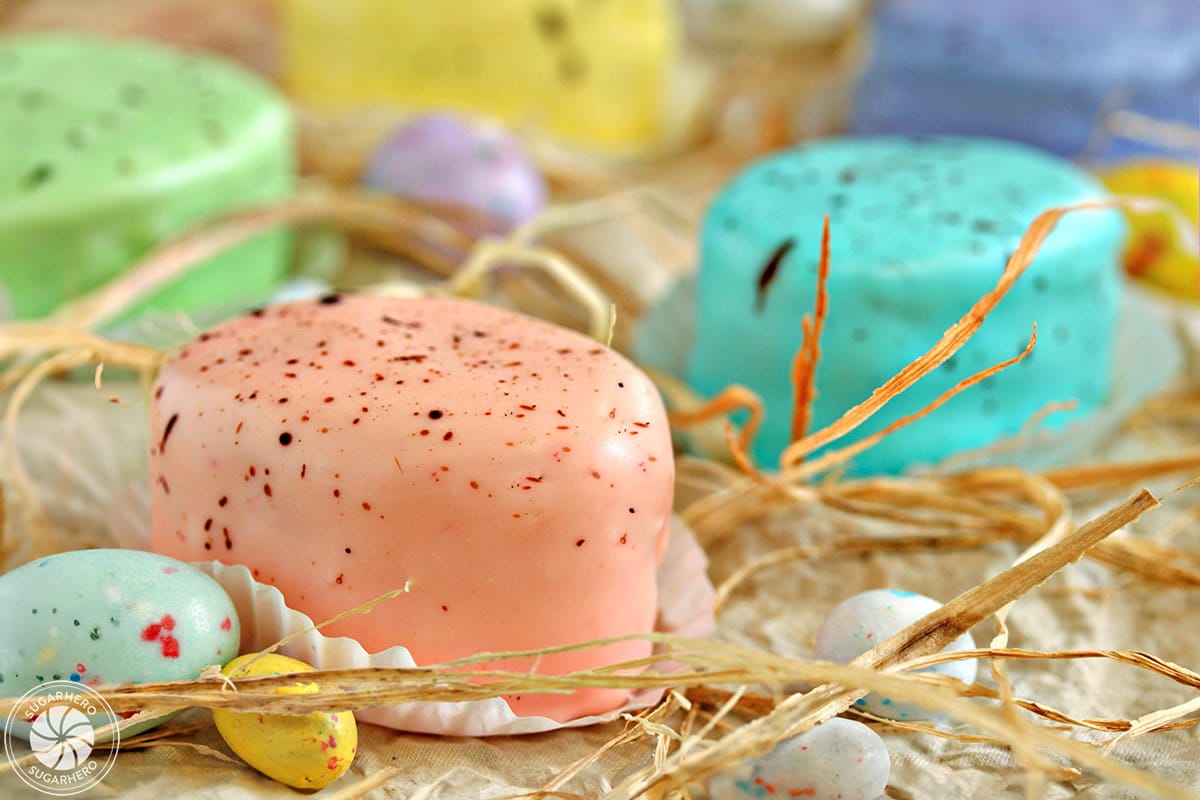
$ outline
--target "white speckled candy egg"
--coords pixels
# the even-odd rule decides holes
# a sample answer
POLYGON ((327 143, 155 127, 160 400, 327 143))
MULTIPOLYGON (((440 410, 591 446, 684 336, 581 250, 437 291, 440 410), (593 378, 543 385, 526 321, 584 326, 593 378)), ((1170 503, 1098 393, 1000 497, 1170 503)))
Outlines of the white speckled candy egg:
POLYGON ((890 773, 890 757, 882 739, 866 725, 848 719, 834 718, 804 733, 782 742, 766 755, 750 761, 733 771, 715 776, 708 785, 712 800, 757 800, 761 798, 807 798, 811 800, 874 800, 884 792, 890 773))
POLYGON ((18 696, 49 680, 70 680, 90 685, 184 680, 197 677, 205 666, 224 663, 237 655, 241 628, 231 599, 212 578, 177 560, 148 552, 113 549, 71 551, 35 560, 0 576, 0 696, 18 696))
POLYGON ((481 123, 469 123, 455 115, 443 112, 421 116, 401 127, 379 147, 370 160, 363 176, 364 185, 374 190, 416 200, 451 205, 481 211, 506 228, 514 227, 539 213, 546 203, 546 188, 544 180, 527 156, 517 139, 499 126, 481 123))
MULTIPOLYGON (((892 589, 876 589, 854 595, 834 607, 822 624, 816 637, 815 654, 818 659, 841 663, 847 663, 897 632, 939 608, 942 604, 931 598, 911 592, 892 589)), ((892 719, 927 719, 936 715, 915 704, 896 701, 872 693, 857 701, 858 707, 875 715, 892 719)), ((953 677, 965 682, 974 682, 977 669, 976 660, 962 660, 939 665, 923 670, 953 677)), ((974 649, 975 643, 968 631, 944 649, 951 651, 974 649)))
MULTIPOLYGON (((331 783, 348 770, 357 752, 357 726, 352 712, 313 712, 307 715, 267 714, 214 709, 213 716, 218 731, 232 750, 252 767, 279 782, 299 789, 319 789, 331 783)), ((233 660, 222 670, 232 677, 266 676, 313 671, 311 666, 295 659, 272 653, 256 658, 257 654, 248 654, 233 660)), ((276 688, 275 694, 308 694, 317 692, 316 684, 298 682, 291 686, 276 688)))

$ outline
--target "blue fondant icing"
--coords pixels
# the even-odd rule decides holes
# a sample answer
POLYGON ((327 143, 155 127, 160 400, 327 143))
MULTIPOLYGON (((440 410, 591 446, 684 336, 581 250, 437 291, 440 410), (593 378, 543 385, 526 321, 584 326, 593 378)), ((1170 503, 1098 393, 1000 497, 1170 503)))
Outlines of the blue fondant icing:
MULTIPOLYGON (((1099 145, 1092 132, 1107 112, 1122 109, 1194 126, 1200 87, 1200 14, 1195 0, 1155 0, 1149 3, 1119 0, 880 0, 875 17, 873 57, 855 98, 852 125, 860 133, 989 135, 1024 141, 1073 158, 1099 145)), ((1093 154, 1119 158, 1140 148, 1127 139, 1093 154)))
MULTIPOLYGON (((831 219, 830 309, 822 339, 812 431, 830 423, 927 350, 994 285, 1029 223, 1045 208, 1108 195, 1101 186, 1069 163, 1024 146, 993 140, 960 138, 910 139, 851 137, 821 141, 775 154, 750 165, 719 193, 705 218, 696 301, 697 331, 688 365, 690 383, 707 395, 733 383, 745 384, 762 396, 768 415, 753 452, 760 463, 772 468, 789 440, 792 402, 791 362, 801 340, 801 318, 813 308, 823 215, 831 219)), ((897 417, 917 411, 962 379, 1021 352, 1037 322, 1039 344, 1026 360, 955 397, 928 417, 897 432, 857 458, 857 472, 895 472, 1016 433, 1030 416, 1052 401, 1076 400, 1076 411, 1051 417, 1051 425, 1089 414, 1104 403, 1110 383, 1120 281, 1117 262, 1126 227, 1117 211, 1079 211, 1062 219, 1031 266, 965 347, 839 444, 869 435, 897 417)))

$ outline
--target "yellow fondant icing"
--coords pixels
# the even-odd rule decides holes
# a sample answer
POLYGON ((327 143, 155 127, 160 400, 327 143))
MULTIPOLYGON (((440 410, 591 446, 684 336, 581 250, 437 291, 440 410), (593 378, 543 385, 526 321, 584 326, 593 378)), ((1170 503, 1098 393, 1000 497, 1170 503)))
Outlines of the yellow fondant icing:
POLYGON ((662 132, 667 79, 679 35, 673 4, 667 0, 449 0, 425 3, 397 3, 392 0, 286 0, 283 4, 283 80, 290 91, 302 101, 323 107, 392 102, 414 109, 448 107, 489 113, 516 125, 531 123, 571 143, 613 151, 634 150, 654 142, 662 132))

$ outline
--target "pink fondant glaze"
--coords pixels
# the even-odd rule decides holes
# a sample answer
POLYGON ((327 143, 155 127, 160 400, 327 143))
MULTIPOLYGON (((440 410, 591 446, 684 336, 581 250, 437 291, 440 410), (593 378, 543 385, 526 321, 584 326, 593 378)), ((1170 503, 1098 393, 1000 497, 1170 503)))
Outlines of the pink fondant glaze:
MULTIPOLYGON (((655 568, 666 544, 675 469, 664 408, 651 381, 626 359, 578 333, 481 304, 453 299, 400 299, 366 295, 339 295, 260 311, 220 326, 185 346, 163 371, 154 390, 151 421, 152 541, 155 550, 178 558, 243 564, 283 592, 288 604, 321 622, 410 582, 409 593, 323 630, 355 638, 371 652, 402 644, 424 665, 483 652, 530 649, 653 630, 656 608, 655 568)), ((621 690, 583 690, 570 695, 530 694, 506 698, 516 713, 565 720, 618 707, 628 694, 621 690)), ((646 656, 649 642, 629 641, 590 650, 543 657, 535 665, 539 672, 559 673, 646 656)), ((534 661, 511 661, 487 667, 529 670, 534 661)))

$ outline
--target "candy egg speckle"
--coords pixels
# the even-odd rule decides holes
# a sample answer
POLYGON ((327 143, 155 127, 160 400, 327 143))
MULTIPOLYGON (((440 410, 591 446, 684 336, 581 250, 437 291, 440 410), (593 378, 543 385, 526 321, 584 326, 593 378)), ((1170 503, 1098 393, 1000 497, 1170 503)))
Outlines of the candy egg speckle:
MULTIPOLYGON (((279 782, 299 789, 319 789, 330 784, 349 769, 357 750, 357 728, 352 712, 313 712, 307 715, 267 714, 214 709, 213 718, 219 733, 232 750, 253 768, 279 782)), ((266 676, 312 671, 312 666, 275 653, 256 658, 256 653, 235 658, 223 670, 224 674, 234 677, 266 676)), ((299 682, 294 685, 276 689, 276 694, 304 694, 317 692, 316 685, 299 682)))
MULTIPOLYGON (((942 604, 933 599, 913 592, 891 589, 877 589, 854 595, 835 606, 822 623, 816 638, 815 653, 817 658, 827 661, 847 663, 897 632, 939 608, 942 604)), ((857 701, 858 707, 878 716, 894 719, 928 719, 932 714, 916 704, 897 701, 873 693, 857 701)), ((965 682, 973 682, 978 666, 973 659, 942 664, 925 670, 956 678, 965 682)), ((965 632, 945 650, 952 651, 973 649, 975 644, 970 632, 965 632)))
POLYGON ((436 113, 420 117, 403 126, 381 145, 366 168, 362 182, 369 188, 402 197, 469 208, 484 212, 506 227, 514 226, 536 215, 545 206, 546 190, 544 180, 525 154, 517 139, 498 126, 480 123, 470 124, 451 113, 436 113))
POLYGON ((762 798, 809 798, 813 800, 874 800, 885 790, 890 773, 890 757, 882 739, 866 725, 848 719, 834 718, 802 734, 782 742, 766 755, 746 763, 733 772, 718 775, 709 782, 711 800, 758 800, 762 798))
POLYGON ((0 693, 14 697, 50 680, 68 680, 90 685, 194 679, 206 665, 223 664, 237 654, 241 628, 232 600, 213 579, 175 559, 140 551, 101 549, 67 552, 32 561, 0 577, 0 693))

